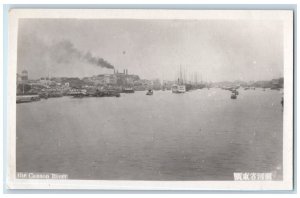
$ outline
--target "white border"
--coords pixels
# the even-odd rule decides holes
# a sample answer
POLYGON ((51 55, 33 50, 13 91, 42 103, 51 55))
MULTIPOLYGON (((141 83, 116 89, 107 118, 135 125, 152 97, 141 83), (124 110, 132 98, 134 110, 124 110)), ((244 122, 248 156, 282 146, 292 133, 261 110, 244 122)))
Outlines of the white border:
POLYGON ((17 9, 9 11, 9 55, 8 98, 7 102, 9 109, 8 115, 9 158, 8 176, 7 187, 10 189, 85 189, 140 190, 292 190, 293 184, 293 110, 293 15, 293 11, 276 11, 266 10, 262 11, 246 10, 157 10, 98 10, 62 9, 58 10, 38 9, 17 9), (275 20, 282 20, 284 25, 284 105, 284 123, 283 146, 283 181, 267 181, 263 182, 259 181, 139 181, 75 180, 32 180, 16 179, 16 155, 16 102, 16 61, 18 20, 21 18, 67 18, 90 19, 160 19, 194 19, 198 20, 205 19, 220 19, 224 20, 237 19, 275 20))

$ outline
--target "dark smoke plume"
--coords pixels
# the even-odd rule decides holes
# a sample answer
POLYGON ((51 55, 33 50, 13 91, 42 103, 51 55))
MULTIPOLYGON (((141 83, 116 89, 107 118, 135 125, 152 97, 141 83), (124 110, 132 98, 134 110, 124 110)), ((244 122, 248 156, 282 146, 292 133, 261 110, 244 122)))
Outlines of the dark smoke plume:
POLYGON ((112 69, 114 69, 114 66, 113 66, 105 60, 102 58, 93 57, 91 53, 89 52, 87 52, 83 57, 83 59, 90 63, 98 66, 107 68, 112 69))
POLYGON ((68 63, 73 60, 78 59, 86 62, 92 65, 98 66, 104 68, 110 69, 114 69, 114 66, 102 58, 93 56, 90 52, 85 53, 75 48, 73 44, 69 41, 67 40, 63 40, 53 46, 51 55, 54 60, 59 63, 68 63))

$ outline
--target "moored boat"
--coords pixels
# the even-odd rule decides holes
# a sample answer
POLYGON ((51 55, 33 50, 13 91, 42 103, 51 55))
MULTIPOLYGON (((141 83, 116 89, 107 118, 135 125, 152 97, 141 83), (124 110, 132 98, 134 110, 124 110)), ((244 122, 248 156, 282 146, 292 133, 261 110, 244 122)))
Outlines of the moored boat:
POLYGON ((97 90, 97 92, 93 95, 96 97, 119 97, 121 96, 119 92, 115 90, 97 90))
POLYGON ((145 94, 148 95, 153 95, 153 90, 147 90, 149 91, 145 94))
POLYGON ((235 89, 236 90, 232 90, 232 93, 236 95, 239 95, 239 92, 235 89))
POLYGON ((21 96, 17 96, 16 101, 16 103, 24 103, 29 102, 38 101, 40 100, 40 96, 38 95, 19 95, 21 96))
POLYGON ((231 98, 232 99, 237 99, 237 95, 234 93, 232 93, 231 98))
POLYGON ((186 86, 184 83, 182 76, 181 65, 180 67, 180 76, 177 81, 177 83, 173 85, 171 89, 172 89, 172 93, 185 93, 187 91, 186 86))
POLYGON ((122 92, 125 93, 134 93, 135 92, 133 88, 131 87, 126 87, 122 89, 122 92))
POLYGON ((185 93, 186 92, 186 88, 185 85, 182 85, 176 84, 172 86, 172 93, 185 93))
POLYGON ((87 90, 85 89, 71 89, 69 93, 67 94, 74 97, 75 98, 83 98, 81 97, 87 96, 87 90))

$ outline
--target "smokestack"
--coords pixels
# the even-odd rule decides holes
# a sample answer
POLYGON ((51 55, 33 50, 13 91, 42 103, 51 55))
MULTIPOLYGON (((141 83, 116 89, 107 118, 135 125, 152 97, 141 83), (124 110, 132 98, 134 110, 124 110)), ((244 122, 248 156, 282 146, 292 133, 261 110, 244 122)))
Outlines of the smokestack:
POLYGON ((114 70, 114 75, 115 73, 115 68, 114 70))
POLYGON ((126 75, 128 75, 128 70, 126 68, 126 75))
POLYGON ((125 73, 125 68, 123 71, 124 75, 125 73))

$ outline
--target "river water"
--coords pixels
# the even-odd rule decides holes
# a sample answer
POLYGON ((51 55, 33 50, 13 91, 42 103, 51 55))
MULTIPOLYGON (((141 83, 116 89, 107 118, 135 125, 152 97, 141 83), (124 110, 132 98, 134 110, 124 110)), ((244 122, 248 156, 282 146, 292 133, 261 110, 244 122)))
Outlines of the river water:
POLYGON ((34 172, 63 173, 68 174, 69 179, 126 180, 233 180, 233 172, 242 172, 273 173, 273 179, 282 180, 282 148, 283 116, 281 102, 281 92, 273 90, 239 90, 240 94, 236 100, 230 99, 231 92, 215 88, 191 91, 184 94, 173 94, 169 91, 155 91, 153 96, 145 96, 146 92, 137 92, 133 94, 121 94, 120 98, 111 97, 101 98, 74 98, 70 97, 52 98, 36 102, 17 104, 17 172, 34 172))

